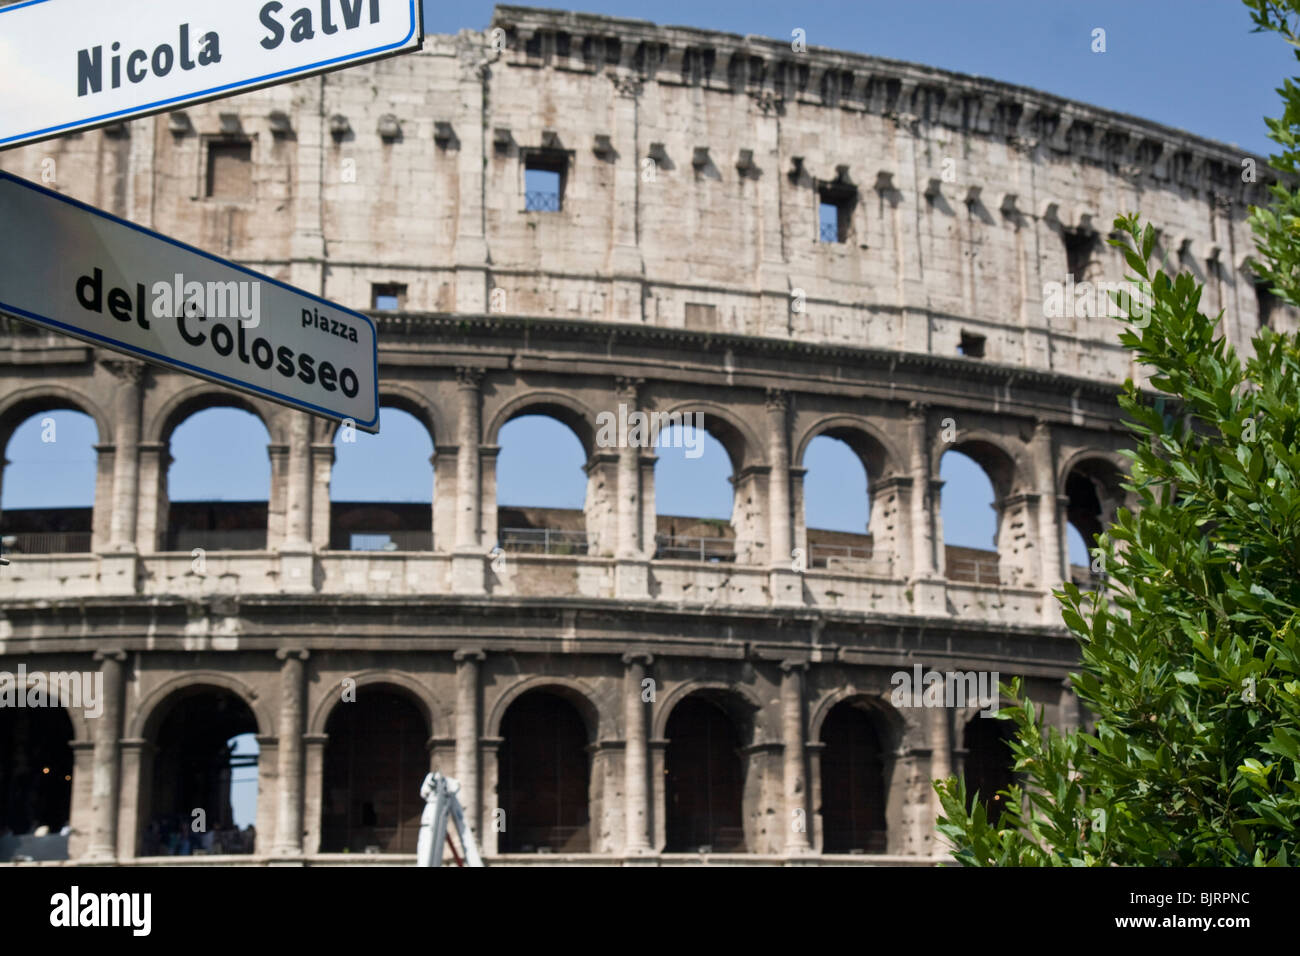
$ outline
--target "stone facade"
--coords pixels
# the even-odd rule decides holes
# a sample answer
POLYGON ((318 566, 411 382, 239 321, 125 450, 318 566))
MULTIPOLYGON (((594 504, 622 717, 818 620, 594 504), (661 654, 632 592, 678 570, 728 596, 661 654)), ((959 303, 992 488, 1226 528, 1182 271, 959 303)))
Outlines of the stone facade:
POLYGON ((430 550, 363 553, 330 549, 334 424, 6 320, 0 338, 0 441, 32 414, 64 407, 88 412, 98 425, 98 476, 89 552, 22 556, 0 574, 0 669, 103 671, 107 706, 93 721, 73 712, 72 859, 140 861, 164 720, 196 688, 235 696, 246 707, 260 744, 257 852, 246 859, 339 862, 323 836, 332 716, 350 687, 386 687, 418 710, 430 766, 458 776, 490 862, 696 860, 670 851, 671 715, 681 702, 704 695, 728 716, 740 747, 743 854, 710 858, 754 862, 927 862, 938 857, 930 777, 963 768, 973 707, 939 710, 890 707, 891 674, 914 667, 1021 675, 1057 725, 1078 723, 1077 703, 1061 683, 1076 657, 1050 592, 1068 577, 1065 525, 1083 511, 1102 521, 1123 503, 1117 388, 1134 369, 1108 317, 1048 314, 1045 284, 1122 279, 1123 261, 1103 242, 1114 214, 1137 208, 1160 228, 1160 252, 1201 277, 1230 342, 1243 347, 1262 320, 1295 326, 1249 279, 1246 207, 1264 184, 1242 182, 1242 155, 1217 143, 1031 90, 870 57, 627 20, 500 6, 488 31, 428 37, 423 52, 0 154, 0 167, 357 309, 395 295, 399 309, 371 312, 380 330, 381 402, 416 415, 436 442, 430 550), (258 414, 269 432, 272 481, 264 551, 167 552, 169 436, 191 413, 230 404, 258 414), (512 704, 539 690, 571 703, 586 732, 588 828, 581 853, 505 853, 493 817, 502 804, 503 727, 512 704), (596 417, 621 405, 652 412, 699 412, 732 459, 734 561, 665 558, 657 548, 653 448, 601 446, 596 417), (584 554, 498 552, 497 434, 510 419, 545 413, 572 427, 589 455, 584 554), (870 714, 879 735, 885 842, 863 857, 825 853, 826 720, 843 703, 870 714), (844 438, 864 462, 872 495, 869 559, 807 562, 802 456, 816 435, 844 438), (939 457, 962 450, 986 468, 998 499, 996 581, 950 569, 939 514, 939 457), (560 173, 559 210, 534 209, 524 187, 528 166, 560 173), (837 205, 839 234, 822 242, 819 203, 837 205))

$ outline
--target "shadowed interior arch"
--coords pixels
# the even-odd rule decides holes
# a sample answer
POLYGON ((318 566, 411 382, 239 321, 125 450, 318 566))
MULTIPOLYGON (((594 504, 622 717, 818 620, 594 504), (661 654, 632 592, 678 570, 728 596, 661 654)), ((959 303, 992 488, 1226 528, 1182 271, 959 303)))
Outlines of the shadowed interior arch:
POLYGON ((368 684, 356 690, 356 700, 336 703, 326 725, 327 738, 323 779, 321 851, 363 853, 373 846, 386 853, 415 853, 423 804, 418 791, 430 764, 426 746, 430 733, 418 706, 400 689, 386 684, 368 684))
POLYGON ((858 701, 849 700, 837 704, 826 717, 821 729, 820 740, 824 747, 821 757, 821 815, 824 834, 823 853, 884 853, 887 847, 886 795, 888 791, 885 740, 889 738, 879 715, 858 701))
POLYGON ((559 852, 588 852, 591 847, 589 804, 590 768, 587 750, 589 731, 579 710, 561 694, 546 690, 531 690, 512 701, 502 719, 498 791, 506 825, 499 842, 501 852, 528 853, 547 849, 559 852))
POLYGON ((235 738, 258 733, 256 720, 248 705, 230 690, 206 685, 192 685, 173 694, 150 720, 145 736, 154 746, 151 759, 146 759, 147 801, 141 808, 140 855, 190 855, 196 851, 253 852, 257 849, 255 834, 247 830, 241 833, 236 829, 232 799, 232 782, 239 767, 256 767, 258 758, 236 756, 235 738))
POLYGON ((665 758, 666 852, 694 852, 705 846, 716 852, 743 852, 745 845, 743 822, 743 801, 745 770, 741 753, 741 740, 734 722, 722 705, 707 692, 698 692, 687 697, 676 705, 668 720, 665 732, 668 742, 665 758))
POLYGON ((21 708, 5 707, 0 710, 0 861, 7 859, 6 843, 10 837, 29 835, 42 825, 55 835, 69 822, 74 761, 70 743, 74 735, 71 721, 62 707, 21 708))

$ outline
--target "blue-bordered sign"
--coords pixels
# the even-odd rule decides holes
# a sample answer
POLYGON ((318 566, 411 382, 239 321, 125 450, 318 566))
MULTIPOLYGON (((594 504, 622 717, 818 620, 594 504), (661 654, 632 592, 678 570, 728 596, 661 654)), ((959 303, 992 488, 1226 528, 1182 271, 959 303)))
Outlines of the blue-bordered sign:
POLYGON ((142 359, 190 373, 269 400, 338 420, 351 419, 359 429, 378 432, 377 334, 369 317, 0 171, 0 312, 142 359))
POLYGON ((0 8, 0 148, 103 125, 418 49, 423 45, 420 0, 29 0, 0 8))

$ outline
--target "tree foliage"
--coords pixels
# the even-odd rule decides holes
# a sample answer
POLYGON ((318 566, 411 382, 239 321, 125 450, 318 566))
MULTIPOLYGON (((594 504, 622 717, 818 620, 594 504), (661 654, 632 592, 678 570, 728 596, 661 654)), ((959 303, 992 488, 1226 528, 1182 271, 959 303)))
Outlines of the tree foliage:
MULTIPOLYGON (((1095 720, 1091 732, 1049 729, 1017 680, 1005 691, 1017 704, 999 715, 1017 725, 1011 745, 1019 782, 1004 793, 1006 810, 995 824, 956 778, 935 782, 943 808, 938 830, 952 843, 954 858, 963 865, 1289 865, 1296 862, 1300 835, 1300 339, 1262 327, 1244 361, 1220 334, 1220 319, 1200 312, 1201 288, 1189 274, 1174 274, 1152 264, 1156 232, 1128 215, 1114 221, 1131 279, 1149 291, 1148 308, 1130 302, 1121 341, 1150 372, 1149 388, 1126 382, 1119 401, 1134 441, 1128 483, 1138 509, 1122 509, 1094 550, 1106 572, 1106 585, 1089 594, 1068 583, 1058 594, 1064 622, 1079 642, 1083 665, 1071 683, 1095 720)), ((1271 186, 1271 206, 1250 211, 1259 254, 1256 270, 1282 300, 1300 307, 1300 193, 1291 180, 1271 186)), ((1289 79, 1280 90, 1286 109, 1268 128, 1283 152, 1270 161, 1282 174, 1300 174, 1300 88, 1289 79)), ((1257 29, 1278 32, 1299 50, 1300 0, 1246 0, 1257 29)))

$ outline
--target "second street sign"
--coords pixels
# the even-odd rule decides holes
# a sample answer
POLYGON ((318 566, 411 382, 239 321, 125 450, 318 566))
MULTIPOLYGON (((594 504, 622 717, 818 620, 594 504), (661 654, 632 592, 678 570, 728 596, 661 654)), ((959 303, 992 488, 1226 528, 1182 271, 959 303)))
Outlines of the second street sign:
POLYGON ((111 349, 208 379, 266 399, 338 420, 352 420, 359 429, 378 432, 377 336, 370 318, 0 171, 0 311, 111 349))
POLYGON ((421 48, 422 41, 420 0, 56 0, 31 0, 0 8, 0 149, 145 115, 421 48))

